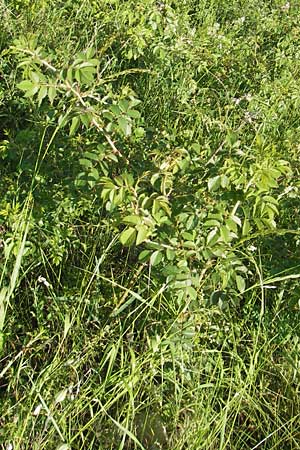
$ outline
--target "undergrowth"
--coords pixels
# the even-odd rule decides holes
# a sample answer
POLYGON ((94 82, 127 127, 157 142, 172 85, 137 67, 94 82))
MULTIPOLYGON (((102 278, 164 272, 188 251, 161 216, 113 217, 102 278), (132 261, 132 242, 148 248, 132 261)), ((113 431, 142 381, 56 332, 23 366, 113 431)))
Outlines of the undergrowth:
POLYGON ((170 1, 75 0, 63 2, 55 0, 0 0, 0 257, 0 449, 23 449, 184 450, 296 449, 300 447, 299 373, 300 368, 299 311, 300 246, 299 199, 299 2, 202 0, 170 1))

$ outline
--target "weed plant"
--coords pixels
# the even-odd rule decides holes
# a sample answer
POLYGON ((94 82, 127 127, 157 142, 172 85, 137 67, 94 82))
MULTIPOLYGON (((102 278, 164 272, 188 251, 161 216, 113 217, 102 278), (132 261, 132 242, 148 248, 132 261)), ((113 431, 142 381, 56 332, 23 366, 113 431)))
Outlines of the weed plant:
POLYGON ((83 0, 79 1, 37 0, 0 0, 0 448, 4 450, 71 450, 185 450, 296 449, 300 447, 300 338, 299 283, 300 274, 299 169, 300 114, 299 109, 300 3, 262 0, 172 0, 83 0))

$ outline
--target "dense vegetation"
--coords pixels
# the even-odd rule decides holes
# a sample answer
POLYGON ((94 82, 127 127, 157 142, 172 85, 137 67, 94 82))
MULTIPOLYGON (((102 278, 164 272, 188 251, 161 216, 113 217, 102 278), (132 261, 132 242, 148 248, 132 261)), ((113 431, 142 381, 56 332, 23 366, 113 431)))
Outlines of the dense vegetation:
POLYGON ((4 450, 99 449, 190 450, 293 449, 300 448, 300 288, 299 144, 300 140, 300 35, 299 2, 256 0, 98 0, 0 0, 0 342, 0 448, 4 450))

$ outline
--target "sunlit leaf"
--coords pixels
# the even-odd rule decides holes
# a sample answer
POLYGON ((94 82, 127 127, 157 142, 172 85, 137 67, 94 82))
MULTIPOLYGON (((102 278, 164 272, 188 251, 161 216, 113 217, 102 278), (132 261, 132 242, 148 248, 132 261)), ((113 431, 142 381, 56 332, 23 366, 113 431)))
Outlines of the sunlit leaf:
POLYGON ((237 287, 239 291, 239 292, 243 293, 245 291, 246 283, 245 285, 245 280, 242 276, 238 275, 237 274, 235 278, 237 286, 237 287))
POLYGON ((71 125, 69 133, 70 136, 74 136, 80 124, 80 120, 78 116, 76 116, 72 118, 71 125))
POLYGON ((56 96, 56 88, 52 86, 51 85, 48 89, 48 97, 51 103, 52 105, 53 103, 53 102, 56 96))
POLYGON ((136 232, 135 228, 129 227, 122 232, 120 236, 120 242, 125 246, 129 246, 131 245, 135 242, 136 232))
POLYGON ((129 136, 131 133, 131 124, 127 118, 123 117, 119 117, 118 120, 118 124, 119 128, 125 136, 129 136))
POLYGON ((214 245, 217 241, 219 237, 218 230, 215 228, 211 230, 207 237, 207 245, 214 245))
POLYGON ((137 232, 138 230, 136 241, 136 245, 140 245, 141 243, 145 241, 145 240, 148 236, 149 232, 149 228, 143 224, 137 226, 137 232))
POLYGON ((143 250, 139 255, 138 259, 140 259, 138 260, 144 262, 148 260, 152 252, 150 251, 152 250, 143 250))
POLYGON ((129 216, 125 216, 122 221, 126 224, 132 224, 137 225, 141 223, 141 217, 136 215, 127 215, 129 216))
POLYGON ((150 260, 150 264, 153 266, 157 266, 162 260, 162 256, 163 256, 161 252, 159 251, 155 251, 151 256, 150 260))
POLYGON ((31 90, 35 85, 32 81, 28 80, 25 80, 17 84, 17 87, 22 90, 24 91, 31 90))
POLYGON ((221 178, 219 175, 209 179, 208 182, 208 187, 209 191, 214 191, 216 190, 220 187, 221 183, 221 178))
POLYGON ((133 117, 131 118, 138 119, 140 116, 140 112, 136 110, 132 109, 133 110, 128 110, 127 114, 129 115, 127 116, 133 117))
POLYGON ((41 87, 38 94, 38 105, 40 106, 43 100, 47 95, 48 91, 48 88, 45 86, 41 86, 41 87))
POLYGON ((79 161, 80 164, 85 167, 89 168, 93 167, 92 162, 88 159, 84 158, 80 158, 79 161))
POLYGON ((192 300, 198 299, 197 298, 197 292, 192 286, 188 286, 186 289, 187 293, 192 300))

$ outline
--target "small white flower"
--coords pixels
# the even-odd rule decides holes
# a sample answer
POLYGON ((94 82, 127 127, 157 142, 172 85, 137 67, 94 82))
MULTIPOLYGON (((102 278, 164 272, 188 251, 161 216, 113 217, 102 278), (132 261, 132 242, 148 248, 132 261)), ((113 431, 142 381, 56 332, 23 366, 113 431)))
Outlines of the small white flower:
POLYGON ((284 192, 287 193, 288 193, 294 190, 294 187, 292 186, 287 186, 289 187, 285 188, 284 192))
POLYGON ((38 404, 32 414, 35 416, 38 416, 40 413, 42 409, 42 404, 39 404, 39 406, 38 404))
POLYGON ((50 284, 44 277, 40 276, 38 278, 38 282, 45 285, 46 287, 50 287, 51 286, 50 284))
POLYGON ((244 118, 246 122, 251 123, 252 123, 255 118, 256 118, 255 114, 252 113, 248 111, 246 111, 244 115, 244 118))
POLYGON ((252 96, 249 92, 248 94, 245 94, 244 99, 248 101, 251 101, 252 100, 252 96))
POLYGON ((6 450, 13 450, 13 445, 10 443, 6 446, 6 450))
POLYGON ((257 250, 257 247, 253 246, 255 245, 250 245, 248 248, 249 251, 253 252, 257 250))
POLYGON ((236 20, 236 22, 238 25, 242 25, 245 21, 247 19, 243 16, 239 18, 236 20))
POLYGON ((157 4, 158 9, 161 10, 165 9, 165 4, 163 2, 159 1, 157 4))
POLYGON ((239 105, 240 101, 241 103, 242 98, 238 98, 234 97, 232 100, 235 105, 239 105))
POLYGON ((280 10, 284 11, 288 11, 290 8, 290 2, 288 2, 280 8, 282 9, 280 10))

